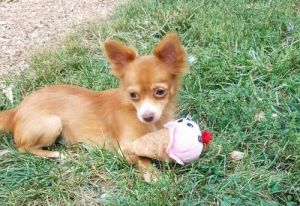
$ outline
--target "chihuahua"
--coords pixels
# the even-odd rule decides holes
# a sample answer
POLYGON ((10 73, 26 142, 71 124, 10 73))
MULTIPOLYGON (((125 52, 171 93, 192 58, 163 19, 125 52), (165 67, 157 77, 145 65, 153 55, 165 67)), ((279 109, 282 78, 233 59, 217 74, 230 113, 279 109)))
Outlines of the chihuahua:
MULTIPOLYGON (((162 128, 164 124, 172 120, 176 107, 176 97, 180 84, 180 78, 187 68, 185 51, 176 34, 168 34, 155 47, 152 55, 139 56, 135 49, 126 46, 119 41, 109 40, 104 41, 104 51, 112 67, 112 73, 120 79, 120 87, 102 92, 96 92, 83 88, 65 85, 49 86, 34 92, 28 96, 15 108, 0 113, 0 130, 12 133, 17 147, 20 152, 28 152, 42 157, 57 158, 61 157, 60 152, 44 150, 43 148, 51 145, 60 137, 68 144, 80 143, 102 147, 109 150, 122 150, 122 146, 148 133, 162 128)), ((150 160, 140 158, 136 160, 129 160, 132 164, 137 164, 141 169, 149 168, 151 164, 150 160)))

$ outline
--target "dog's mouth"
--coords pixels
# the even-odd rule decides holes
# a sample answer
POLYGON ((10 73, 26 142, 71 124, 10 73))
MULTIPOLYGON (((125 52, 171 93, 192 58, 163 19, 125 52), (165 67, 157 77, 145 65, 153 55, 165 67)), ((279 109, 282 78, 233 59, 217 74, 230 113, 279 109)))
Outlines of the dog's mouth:
POLYGON ((144 123, 149 124, 157 122, 160 118, 162 114, 163 107, 162 105, 150 100, 146 99, 147 100, 144 100, 142 104, 139 105, 139 107, 137 107, 137 115, 139 120, 144 123))
POLYGON ((149 123, 153 121, 155 118, 155 114, 152 112, 146 112, 148 113, 144 113, 142 116, 143 121, 145 122, 149 122, 149 123))
POLYGON ((158 115, 153 112, 145 112, 147 113, 140 114, 138 113, 137 115, 139 120, 144 123, 149 124, 157 122, 160 118, 160 115, 158 115))

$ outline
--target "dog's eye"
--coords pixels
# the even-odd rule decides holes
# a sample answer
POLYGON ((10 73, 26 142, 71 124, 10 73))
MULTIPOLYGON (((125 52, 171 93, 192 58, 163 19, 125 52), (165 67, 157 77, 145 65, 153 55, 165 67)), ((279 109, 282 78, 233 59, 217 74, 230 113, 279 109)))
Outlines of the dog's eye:
POLYGON ((138 100, 139 98, 138 94, 135 92, 129 92, 129 95, 132 100, 138 100))
POLYGON ((180 123, 183 122, 183 119, 179 119, 180 120, 176 121, 180 123))
POLYGON ((160 98, 165 96, 166 92, 167 91, 163 88, 159 88, 155 89, 155 96, 160 98))
POLYGON ((193 124, 189 123, 187 123, 187 126, 193 128, 193 124))

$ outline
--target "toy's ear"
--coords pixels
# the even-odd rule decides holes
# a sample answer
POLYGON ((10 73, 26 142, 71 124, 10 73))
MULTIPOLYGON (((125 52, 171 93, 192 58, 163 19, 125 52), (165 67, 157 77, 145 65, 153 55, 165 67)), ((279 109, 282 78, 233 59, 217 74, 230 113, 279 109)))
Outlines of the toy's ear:
POLYGON ((111 40, 106 40, 104 43, 104 50, 106 55, 108 59, 112 65, 113 73, 114 74, 118 76, 122 76, 124 68, 127 64, 131 62, 137 57, 137 53, 136 50, 133 49, 126 46, 120 42, 119 41, 111 40))
POLYGON ((167 36, 163 38, 155 48, 153 53, 158 59, 170 67, 170 72, 175 75, 178 75, 184 73, 187 67, 186 64, 186 56, 185 51, 181 44, 180 40, 176 34, 168 34, 167 36))
POLYGON ((192 118, 190 114, 188 115, 187 115, 186 119, 190 121, 192 121, 192 118))
POLYGON ((173 149, 174 140, 176 124, 176 120, 175 122, 173 121, 174 122, 169 122, 165 125, 164 126, 168 128, 169 132, 169 143, 166 151, 169 156, 170 157, 178 163, 182 165, 184 165, 184 163, 174 154, 172 149, 173 149))

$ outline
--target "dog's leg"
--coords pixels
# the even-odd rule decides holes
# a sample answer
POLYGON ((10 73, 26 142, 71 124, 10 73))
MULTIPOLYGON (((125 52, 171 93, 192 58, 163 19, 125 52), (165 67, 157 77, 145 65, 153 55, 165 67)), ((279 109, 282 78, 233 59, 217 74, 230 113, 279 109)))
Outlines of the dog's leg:
POLYGON ((147 182, 154 182, 156 181, 158 176, 159 176, 159 172, 152 164, 150 159, 149 158, 141 157, 128 153, 124 152, 122 149, 122 148, 124 144, 124 148, 129 142, 130 145, 130 141, 133 141, 137 138, 132 138, 133 137, 141 137, 141 135, 137 135, 136 131, 129 132, 128 129, 124 135, 122 135, 122 137, 119 143, 123 154, 130 163, 133 164, 137 165, 139 169, 143 174, 144 180, 147 182), (132 137, 130 138, 127 137, 132 137))
POLYGON ((43 157, 57 158, 62 157, 59 152, 55 151, 51 151, 43 150, 42 147, 46 147, 52 145, 60 134, 62 130, 62 124, 60 118, 56 116, 35 115, 35 116, 28 119, 24 121, 18 121, 16 125, 14 133, 15 141, 19 151, 24 152, 29 152, 38 156, 43 157))
POLYGON ((143 173, 143 177, 145 181, 149 183, 156 182, 160 175, 160 171, 157 168, 153 166, 149 158, 139 157, 138 164, 138 166, 139 170, 143 173))
POLYGON ((135 156, 137 155, 127 154, 125 151, 123 154, 128 161, 132 164, 133 164, 137 165, 140 172, 142 172, 143 176, 145 181, 150 183, 156 181, 159 175, 159 173, 158 169, 153 166, 150 159, 145 157, 135 156))
POLYGON ((57 151, 49 151, 41 149, 27 148, 28 149, 20 148, 19 147, 19 151, 22 152, 29 152, 40 157, 55 158, 65 159, 65 156, 59 152, 57 151))

